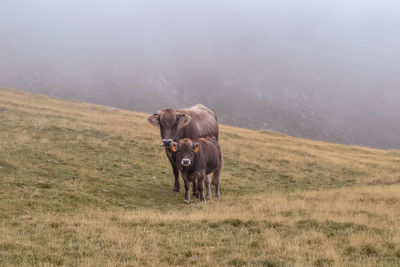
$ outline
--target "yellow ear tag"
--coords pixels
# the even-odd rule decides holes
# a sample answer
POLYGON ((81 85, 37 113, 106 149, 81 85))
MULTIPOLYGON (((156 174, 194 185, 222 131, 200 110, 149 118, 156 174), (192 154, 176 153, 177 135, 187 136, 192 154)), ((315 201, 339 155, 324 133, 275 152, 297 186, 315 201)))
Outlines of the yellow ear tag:
POLYGON ((195 151, 197 153, 199 150, 199 146, 198 146, 194 149, 194 153, 195 151))
POLYGON ((171 149, 173 152, 177 152, 177 148, 174 146, 172 146, 171 149))

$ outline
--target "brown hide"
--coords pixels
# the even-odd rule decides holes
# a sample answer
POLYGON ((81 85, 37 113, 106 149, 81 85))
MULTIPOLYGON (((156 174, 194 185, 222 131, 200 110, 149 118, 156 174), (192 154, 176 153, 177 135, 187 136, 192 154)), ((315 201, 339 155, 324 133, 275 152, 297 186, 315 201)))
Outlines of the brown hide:
POLYGON ((184 133, 181 139, 184 138, 196 139, 204 137, 214 136, 218 142, 218 124, 217 119, 213 111, 212 111, 200 103, 190 108, 181 110, 180 112, 191 117, 191 121, 184 129, 184 133))
POLYGON ((203 137, 214 136, 218 141, 218 124, 217 119, 213 111, 201 104, 198 104, 189 108, 179 110, 169 109, 165 109, 147 117, 148 122, 155 126, 160 126, 161 139, 172 139, 176 142, 183 138, 197 139, 203 137))
MULTIPOLYGON (((213 111, 201 104, 198 104, 192 107, 179 110, 169 109, 165 109, 158 112, 147 117, 147 121, 152 125, 160 128, 161 139, 167 140, 167 143, 161 142, 165 147, 167 156, 169 160, 174 173, 175 181, 173 191, 178 193, 180 189, 178 167, 174 156, 171 152, 169 146, 168 139, 172 139, 172 141, 177 142, 183 138, 187 138, 196 139, 209 136, 218 140, 218 124, 217 119, 213 111)), ((196 196, 197 190, 194 182, 193 187, 193 192, 196 196)))
POLYGON ((204 201, 211 198, 209 174, 213 173, 213 183, 216 188, 215 196, 220 197, 219 187, 220 177, 220 173, 223 163, 221 151, 218 141, 212 137, 202 138, 193 141, 188 138, 181 139, 178 143, 173 143, 172 150, 175 151, 176 163, 185 183, 185 202, 189 203, 190 199, 189 188, 189 183, 192 182, 197 185, 201 201, 204 201), (203 187, 204 183, 206 187, 206 197, 204 195, 203 187), (185 160, 190 162, 188 166, 183 166, 185 160))
POLYGON ((220 146, 216 140, 212 138, 202 138, 193 141, 188 138, 184 138, 179 141, 177 145, 175 144, 173 145, 177 146, 176 162, 179 167, 178 168, 181 172, 185 172, 186 178, 192 181, 197 174, 202 174, 207 175, 213 172, 218 168, 222 166, 223 162, 220 146), (191 166, 185 167, 181 165, 182 158, 188 158, 192 161, 191 166), (195 152, 195 151, 197 146, 199 151, 195 152))

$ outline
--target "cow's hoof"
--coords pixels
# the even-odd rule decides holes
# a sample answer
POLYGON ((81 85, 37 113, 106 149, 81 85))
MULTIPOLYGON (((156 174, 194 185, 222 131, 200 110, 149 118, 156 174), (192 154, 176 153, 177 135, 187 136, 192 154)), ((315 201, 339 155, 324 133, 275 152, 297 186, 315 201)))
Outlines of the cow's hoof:
POLYGON ((184 198, 184 203, 189 204, 190 201, 185 199, 184 198))
POLYGON ((193 193, 193 196, 197 198, 199 198, 199 193, 193 193))
POLYGON ((180 192, 180 189, 178 188, 173 188, 173 192, 177 192, 176 193, 180 192))

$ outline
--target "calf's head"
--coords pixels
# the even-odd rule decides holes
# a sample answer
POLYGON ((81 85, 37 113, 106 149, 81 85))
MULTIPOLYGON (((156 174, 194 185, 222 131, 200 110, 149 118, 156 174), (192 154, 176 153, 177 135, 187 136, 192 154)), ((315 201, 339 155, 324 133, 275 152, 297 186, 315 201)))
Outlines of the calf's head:
POLYGON ((183 166, 187 167, 192 165, 195 157, 195 153, 197 153, 198 152, 200 148, 198 143, 193 143, 192 140, 191 140, 187 138, 183 138, 185 139, 181 139, 177 144, 177 142, 173 142, 171 148, 171 150, 177 154, 176 159, 177 157, 177 162, 183 166))
POLYGON ((182 136, 182 130, 185 126, 189 124, 191 120, 191 116, 178 112, 172 109, 166 109, 153 114, 147 117, 147 121, 154 126, 160 128, 160 132, 162 141, 161 145, 167 147, 171 147, 172 143, 178 141, 182 136))

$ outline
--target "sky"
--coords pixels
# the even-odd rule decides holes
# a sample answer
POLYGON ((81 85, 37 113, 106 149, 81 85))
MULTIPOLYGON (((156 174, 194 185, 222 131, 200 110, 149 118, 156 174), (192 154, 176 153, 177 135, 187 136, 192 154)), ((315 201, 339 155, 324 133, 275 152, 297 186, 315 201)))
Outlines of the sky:
POLYGON ((129 1, 1 0, 0 8, 0 87, 7 87, 135 110, 149 112, 168 107, 184 107, 201 102, 215 110, 223 123, 258 129, 270 129, 293 135, 350 144, 358 144, 384 148, 400 148, 399 104, 400 96, 400 1, 389 0, 321 1, 285 1, 189 0, 129 1))

